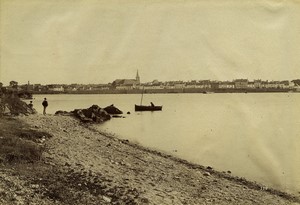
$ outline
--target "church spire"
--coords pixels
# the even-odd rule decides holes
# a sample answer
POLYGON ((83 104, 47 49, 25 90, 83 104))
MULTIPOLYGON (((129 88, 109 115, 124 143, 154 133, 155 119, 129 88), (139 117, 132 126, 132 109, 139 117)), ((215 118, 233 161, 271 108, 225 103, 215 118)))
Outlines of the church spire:
POLYGON ((136 80, 137 84, 140 84, 140 79, 139 74, 137 69, 136 80))

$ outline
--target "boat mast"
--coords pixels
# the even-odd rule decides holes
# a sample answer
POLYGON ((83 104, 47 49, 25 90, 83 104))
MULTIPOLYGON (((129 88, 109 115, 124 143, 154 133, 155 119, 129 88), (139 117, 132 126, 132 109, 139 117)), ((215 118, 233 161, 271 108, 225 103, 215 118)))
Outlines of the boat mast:
POLYGON ((142 94, 141 98, 140 105, 142 105, 143 96, 144 90, 144 85, 143 87, 142 94))

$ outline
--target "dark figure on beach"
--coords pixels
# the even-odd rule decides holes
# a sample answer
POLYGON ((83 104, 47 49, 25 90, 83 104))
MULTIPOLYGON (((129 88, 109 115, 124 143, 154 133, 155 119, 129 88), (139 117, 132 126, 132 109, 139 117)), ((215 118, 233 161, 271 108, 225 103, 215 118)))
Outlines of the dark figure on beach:
POLYGON ((32 109, 33 108, 33 104, 31 100, 30 103, 27 105, 32 109))
POLYGON ((151 102, 152 103, 150 103, 152 107, 156 106, 151 102))
POLYGON ((45 97, 44 100, 42 103, 43 107, 44 107, 43 112, 44 115, 46 115, 46 109, 48 105, 47 99, 45 97))

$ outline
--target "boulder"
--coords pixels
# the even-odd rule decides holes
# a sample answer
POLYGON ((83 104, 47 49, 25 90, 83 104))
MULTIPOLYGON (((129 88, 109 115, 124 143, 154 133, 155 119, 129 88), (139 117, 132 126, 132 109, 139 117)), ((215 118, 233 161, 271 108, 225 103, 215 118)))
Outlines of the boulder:
POLYGON ((97 105, 92 105, 92 106, 86 109, 76 109, 70 112, 62 111, 60 110, 55 113, 57 115, 72 115, 77 118, 81 120, 83 122, 93 122, 100 123, 111 119, 111 116, 105 110, 101 108, 97 105))
POLYGON ((104 109, 107 113, 112 115, 119 114, 123 114, 123 112, 117 108, 112 104, 112 105, 105 107, 104 109))
POLYGON ((71 115, 70 112, 59 110, 60 111, 56 111, 55 114, 55 115, 59 115, 70 116, 71 115))
POLYGON ((92 105, 91 107, 84 109, 76 109, 70 112, 62 111, 60 110, 55 113, 55 115, 72 115, 77 118, 81 120, 83 122, 93 122, 100 123, 111 119, 111 115, 113 116, 119 114, 120 114, 124 113, 113 105, 108 106, 105 108, 104 109, 99 107, 98 105, 92 105))
POLYGON ((93 119, 85 116, 83 110, 81 109, 76 109, 73 111, 72 112, 76 118, 80 119, 82 122, 93 122, 93 119))

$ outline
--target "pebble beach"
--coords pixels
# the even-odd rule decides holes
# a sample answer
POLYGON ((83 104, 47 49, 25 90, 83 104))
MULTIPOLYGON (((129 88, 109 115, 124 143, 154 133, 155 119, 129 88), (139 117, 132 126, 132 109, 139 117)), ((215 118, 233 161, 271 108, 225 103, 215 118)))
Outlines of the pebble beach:
MULTIPOLYGON (((215 171, 212 167, 205 167, 153 150, 138 145, 126 140, 122 140, 101 131, 98 126, 91 124, 84 124, 72 117, 68 116, 42 115, 37 114, 28 116, 16 117, 33 129, 49 133, 53 136, 48 139, 41 139, 40 144, 46 148, 39 163, 42 164, 44 174, 39 175, 37 171, 35 176, 17 173, 12 170, 1 168, 0 191, 6 188, 8 182, 12 183, 9 188, 11 192, 17 192, 18 188, 23 191, 21 195, 16 194, 12 204, 69 204, 74 203, 99 204, 189 204, 299 204, 299 198, 280 191, 268 188, 245 179, 232 176, 231 173, 215 171), (59 187, 69 193, 70 198, 59 191, 59 187), (54 192, 54 183, 59 193, 54 192)), ((7 204, 6 200, 0 199, 0 204, 7 204)))

